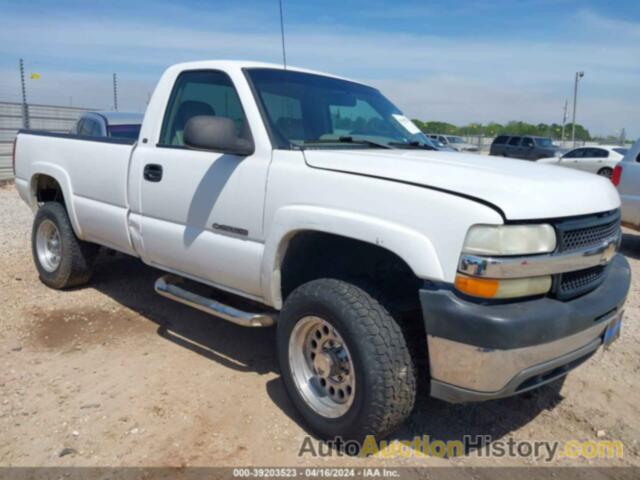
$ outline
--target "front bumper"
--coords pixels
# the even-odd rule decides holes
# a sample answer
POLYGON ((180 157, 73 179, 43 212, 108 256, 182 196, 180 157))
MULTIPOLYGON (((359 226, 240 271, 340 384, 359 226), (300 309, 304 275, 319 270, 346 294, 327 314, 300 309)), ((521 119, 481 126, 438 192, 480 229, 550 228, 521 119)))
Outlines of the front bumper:
POLYGON ((619 314, 626 299, 630 284, 630 272, 628 261, 618 253, 611 262, 606 280, 594 290, 578 298, 565 302, 548 297, 521 302, 498 304, 479 304, 462 299, 450 289, 424 289, 419 292, 427 334, 431 380, 431 396, 455 403, 484 400, 504 397, 530 390, 562 376, 593 354, 601 344, 604 331, 612 318, 619 314))

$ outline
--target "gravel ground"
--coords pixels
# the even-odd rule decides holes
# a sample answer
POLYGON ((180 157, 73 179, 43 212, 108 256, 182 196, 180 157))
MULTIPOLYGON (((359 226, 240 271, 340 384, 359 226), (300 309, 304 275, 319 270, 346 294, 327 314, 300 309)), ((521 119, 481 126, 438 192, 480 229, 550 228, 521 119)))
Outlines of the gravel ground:
MULTIPOLYGON (((39 282, 31 259, 30 244, 31 212, 19 199, 12 184, 0 187, 0 303, 2 310, 0 346, 0 465, 23 466, 239 466, 243 465, 322 466, 528 465, 545 463, 540 459, 487 459, 478 452, 446 459, 429 458, 385 459, 380 455, 367 458, 297 456, 306 433, 285 394, 274 356, 274 329, 243 329, 159 297, 153 291, 153 282, 160 273, 129 257, 101 255, 91 285, 63 293, 49 289, 39 282)), ((623 251, 633 265, 634 277, 621 337, 607 353, 600 352, 567 377, 563 385, 551 385, 524 396, 481 404, 455 406, 431 399, 422 399, 408 422, 391 440, 426 434, 441 440, 461 439, 464 435, 491 435, 493 440, 621 440, 625 446, 623 460, 553 460, 556 465, 639 465, 640 409, 637 392, 640 385, 640 298, 640 235, 625 230, 623 251)))

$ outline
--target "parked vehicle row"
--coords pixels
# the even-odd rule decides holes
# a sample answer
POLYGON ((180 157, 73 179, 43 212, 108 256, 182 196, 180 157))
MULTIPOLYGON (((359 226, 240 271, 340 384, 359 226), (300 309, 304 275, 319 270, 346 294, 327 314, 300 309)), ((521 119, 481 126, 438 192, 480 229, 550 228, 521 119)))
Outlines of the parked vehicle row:
POLYGON ((583 147, 572 149, 560 157, 539 159, 538 163, 545 163, 594 173, 611 179, 615 167, 624 157, 628 149, 618 146, 608 146, 603 145, 595 147, 583 147))

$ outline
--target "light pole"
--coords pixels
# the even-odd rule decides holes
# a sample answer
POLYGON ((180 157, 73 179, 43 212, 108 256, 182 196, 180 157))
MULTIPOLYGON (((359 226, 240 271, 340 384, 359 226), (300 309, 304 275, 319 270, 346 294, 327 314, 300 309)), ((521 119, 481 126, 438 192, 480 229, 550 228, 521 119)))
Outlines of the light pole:
POLYGON ((575 74, 574 92, 573 105, 572 128, 572 143, 574 148, 576 146, 575 139, 575 131, 576 111, 577 99, 578 83, 580 79, 584 77, 584 71, 580 71, 575 74))

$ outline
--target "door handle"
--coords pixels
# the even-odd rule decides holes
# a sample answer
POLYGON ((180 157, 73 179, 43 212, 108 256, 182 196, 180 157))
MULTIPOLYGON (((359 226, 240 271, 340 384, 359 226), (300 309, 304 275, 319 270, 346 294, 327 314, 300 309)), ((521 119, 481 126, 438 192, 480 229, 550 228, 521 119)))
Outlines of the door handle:
POLYGON ((157 164, 147 164, 144 168, 143 176, 145 180, 152 182, 160 182, 162 178, 163 172, 162 166, 157 164))

